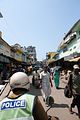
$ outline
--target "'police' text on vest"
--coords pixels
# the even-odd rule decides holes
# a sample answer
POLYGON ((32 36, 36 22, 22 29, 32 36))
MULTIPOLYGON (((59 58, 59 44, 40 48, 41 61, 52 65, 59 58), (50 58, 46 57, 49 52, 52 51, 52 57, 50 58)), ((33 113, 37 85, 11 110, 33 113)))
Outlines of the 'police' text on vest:
POLYGON ((16 100, 12 101, 7 101, 2 103, 0 110, 5 110, 13 108, 25 108, 26 106, 26 101, 24 100, 16 100))

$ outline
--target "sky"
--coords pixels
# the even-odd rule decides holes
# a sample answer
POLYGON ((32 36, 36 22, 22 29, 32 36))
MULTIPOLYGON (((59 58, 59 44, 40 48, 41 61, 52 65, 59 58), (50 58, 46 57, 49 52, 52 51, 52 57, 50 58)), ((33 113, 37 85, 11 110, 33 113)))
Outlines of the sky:
POLYGON ((65 35, 70 29, 80 18, 80 0, 0 0, 0 12, 2 13, 3 17, 4 18, 0 18, 0 31, 2 31, 2 37, 9 45, 13 45, 17 43, 21 45, 22 47, 27 46, 25 47, 32 46, 36 47, 37 57, 38 60, 42 60, 46 58, 46 53, 49 52, 56 52, 59 45, 65 35))

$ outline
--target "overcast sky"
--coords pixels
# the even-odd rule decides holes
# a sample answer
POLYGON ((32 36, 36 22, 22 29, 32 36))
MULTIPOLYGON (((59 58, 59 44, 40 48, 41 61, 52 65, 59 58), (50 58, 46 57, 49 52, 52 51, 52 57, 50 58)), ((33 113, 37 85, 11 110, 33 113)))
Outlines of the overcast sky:
POLYGON ((18 43, 22 46, 26 46, 26 47, 30 46, 34 46, 36 47, 37 55, 38 60, 42 60, 45 59, 46 55, 46 53, 51 51, 56 51, 61 41, 64 36, 70 29, 74 24, 76 22, 80 19, 80 0, 0 0, 0 12, 2 13, 3 17, 4 18, 0 18, 0 31, 2 31, 4 40, 11 45, 15 45, 13 44, 18 43))

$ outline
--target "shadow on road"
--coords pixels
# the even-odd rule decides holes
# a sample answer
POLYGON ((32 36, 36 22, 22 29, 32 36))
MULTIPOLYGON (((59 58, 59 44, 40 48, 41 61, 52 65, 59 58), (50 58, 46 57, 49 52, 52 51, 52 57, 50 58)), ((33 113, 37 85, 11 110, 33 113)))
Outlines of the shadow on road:
POLYGON ((52 106, 52 108, 56 107, 57 108, 69 108, 68 104, 60 104, 54 103, 52 106))
MULTIPOLYGON (((59 118, 55 116, 48 115, 48 120, 59 120, 59 118)), ((48 114, 48 112, 51 108, 51 106, 47 109, 46 113, 48 114)))
POLYGON ((76 114, 78 116, 80 115, 78 113, 73 111, 72 115, 73 114, 76 114))
POLYGON ((48 116, 48 120, 59 120, 59 118, 54 116, 48 116))
POLYGON ((65 88, 60 87, 56 88, 59 90, 63 89, 65 88))
POLYGON ((70 107, 66 104, 59 104, 55 103, 51 105, 47 105, 46 107, 49 107, 47 111, 50 109, 55 107, 56 108, 68 108, 70 107))

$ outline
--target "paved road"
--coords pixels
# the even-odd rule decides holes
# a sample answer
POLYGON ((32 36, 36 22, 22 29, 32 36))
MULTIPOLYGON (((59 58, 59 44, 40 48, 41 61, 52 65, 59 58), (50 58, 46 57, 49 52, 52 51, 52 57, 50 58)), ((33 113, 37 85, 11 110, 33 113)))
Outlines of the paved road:
POLYGON ((48 114, 50 114, 58 117, 59 119, 60 120, 79 120, 78 116, 76 114, 77 110, 75 107, 74 111, 75 113, 74 114, 70 114, 69 111, 69 107, 72 99, 70 98, 66 98, 64 95, 64 89, 63 88, 65 87, 65 83, 61 82, 60 86, 62 89, 57 90, 54 86, 52 89, 52 96, 53 96, 55 101, 54 104, 53 108, 51 108, 48 112, 48 114))
MULTIPOLYGON (((78 116, 76 115, 77 111, 77 109, 75 106, 74 110, 74 114, 70 114, 68 108, 69 110, 69 106, 70 104, 72 99, 71 98, 69 99, 64 97, 63 89, 64 91, 63 87, 64 88, 66 84, 65 83, 61 81, 60 86, 61 89, 58 90, 54 87, 56 86, 53 86, 52 91, 52 96, 54 97, 55 103, 54 101, 54 106, 53 107, 49 109, 49 107, 47 107, 47 105, 43 102, 40 89, 35 89, 31 84, 31 89, 29 93, 33 94, 34 95, 38 95, 40 100, 42 103, 45 110, 45 111, 48 110, 48 114, 56 117, 60 120, 79 120, 78 116)), ((7 93, 8 91, 9 93, 9 84, 8 84, 5 90, 1 96, 0 97, 1 100, 7 93)), ((32 78, 30 75, 30 80, 32 78)))
POLYGON ((54 116, 58 118, 60 119, 58 120, 79 120, 78 116, 76 115, 77 111, 77 110, 76 106, 73 110, 74 110, 74 114, 70 114, 69 111, 69 107, 72 100, 71 98, 66 98, 64 95, 64 88, 66 84, 66 81, 61 81, 60 84, 60 88, 62 88, 57 90, 54 85, 52 88, 52 96, 54 97, 55 103, 54 101, 54 105, 50 110, 49 107, 47 107, 47 106, 43 101, 40 90, 39 89, 35 89, 33 86, 32 89, 31 93, 33 93, 35 95, 39 95, 39 97, 44 107, 45 111, 47 111, 49 109, 48 114, 52 116, 54 116))

